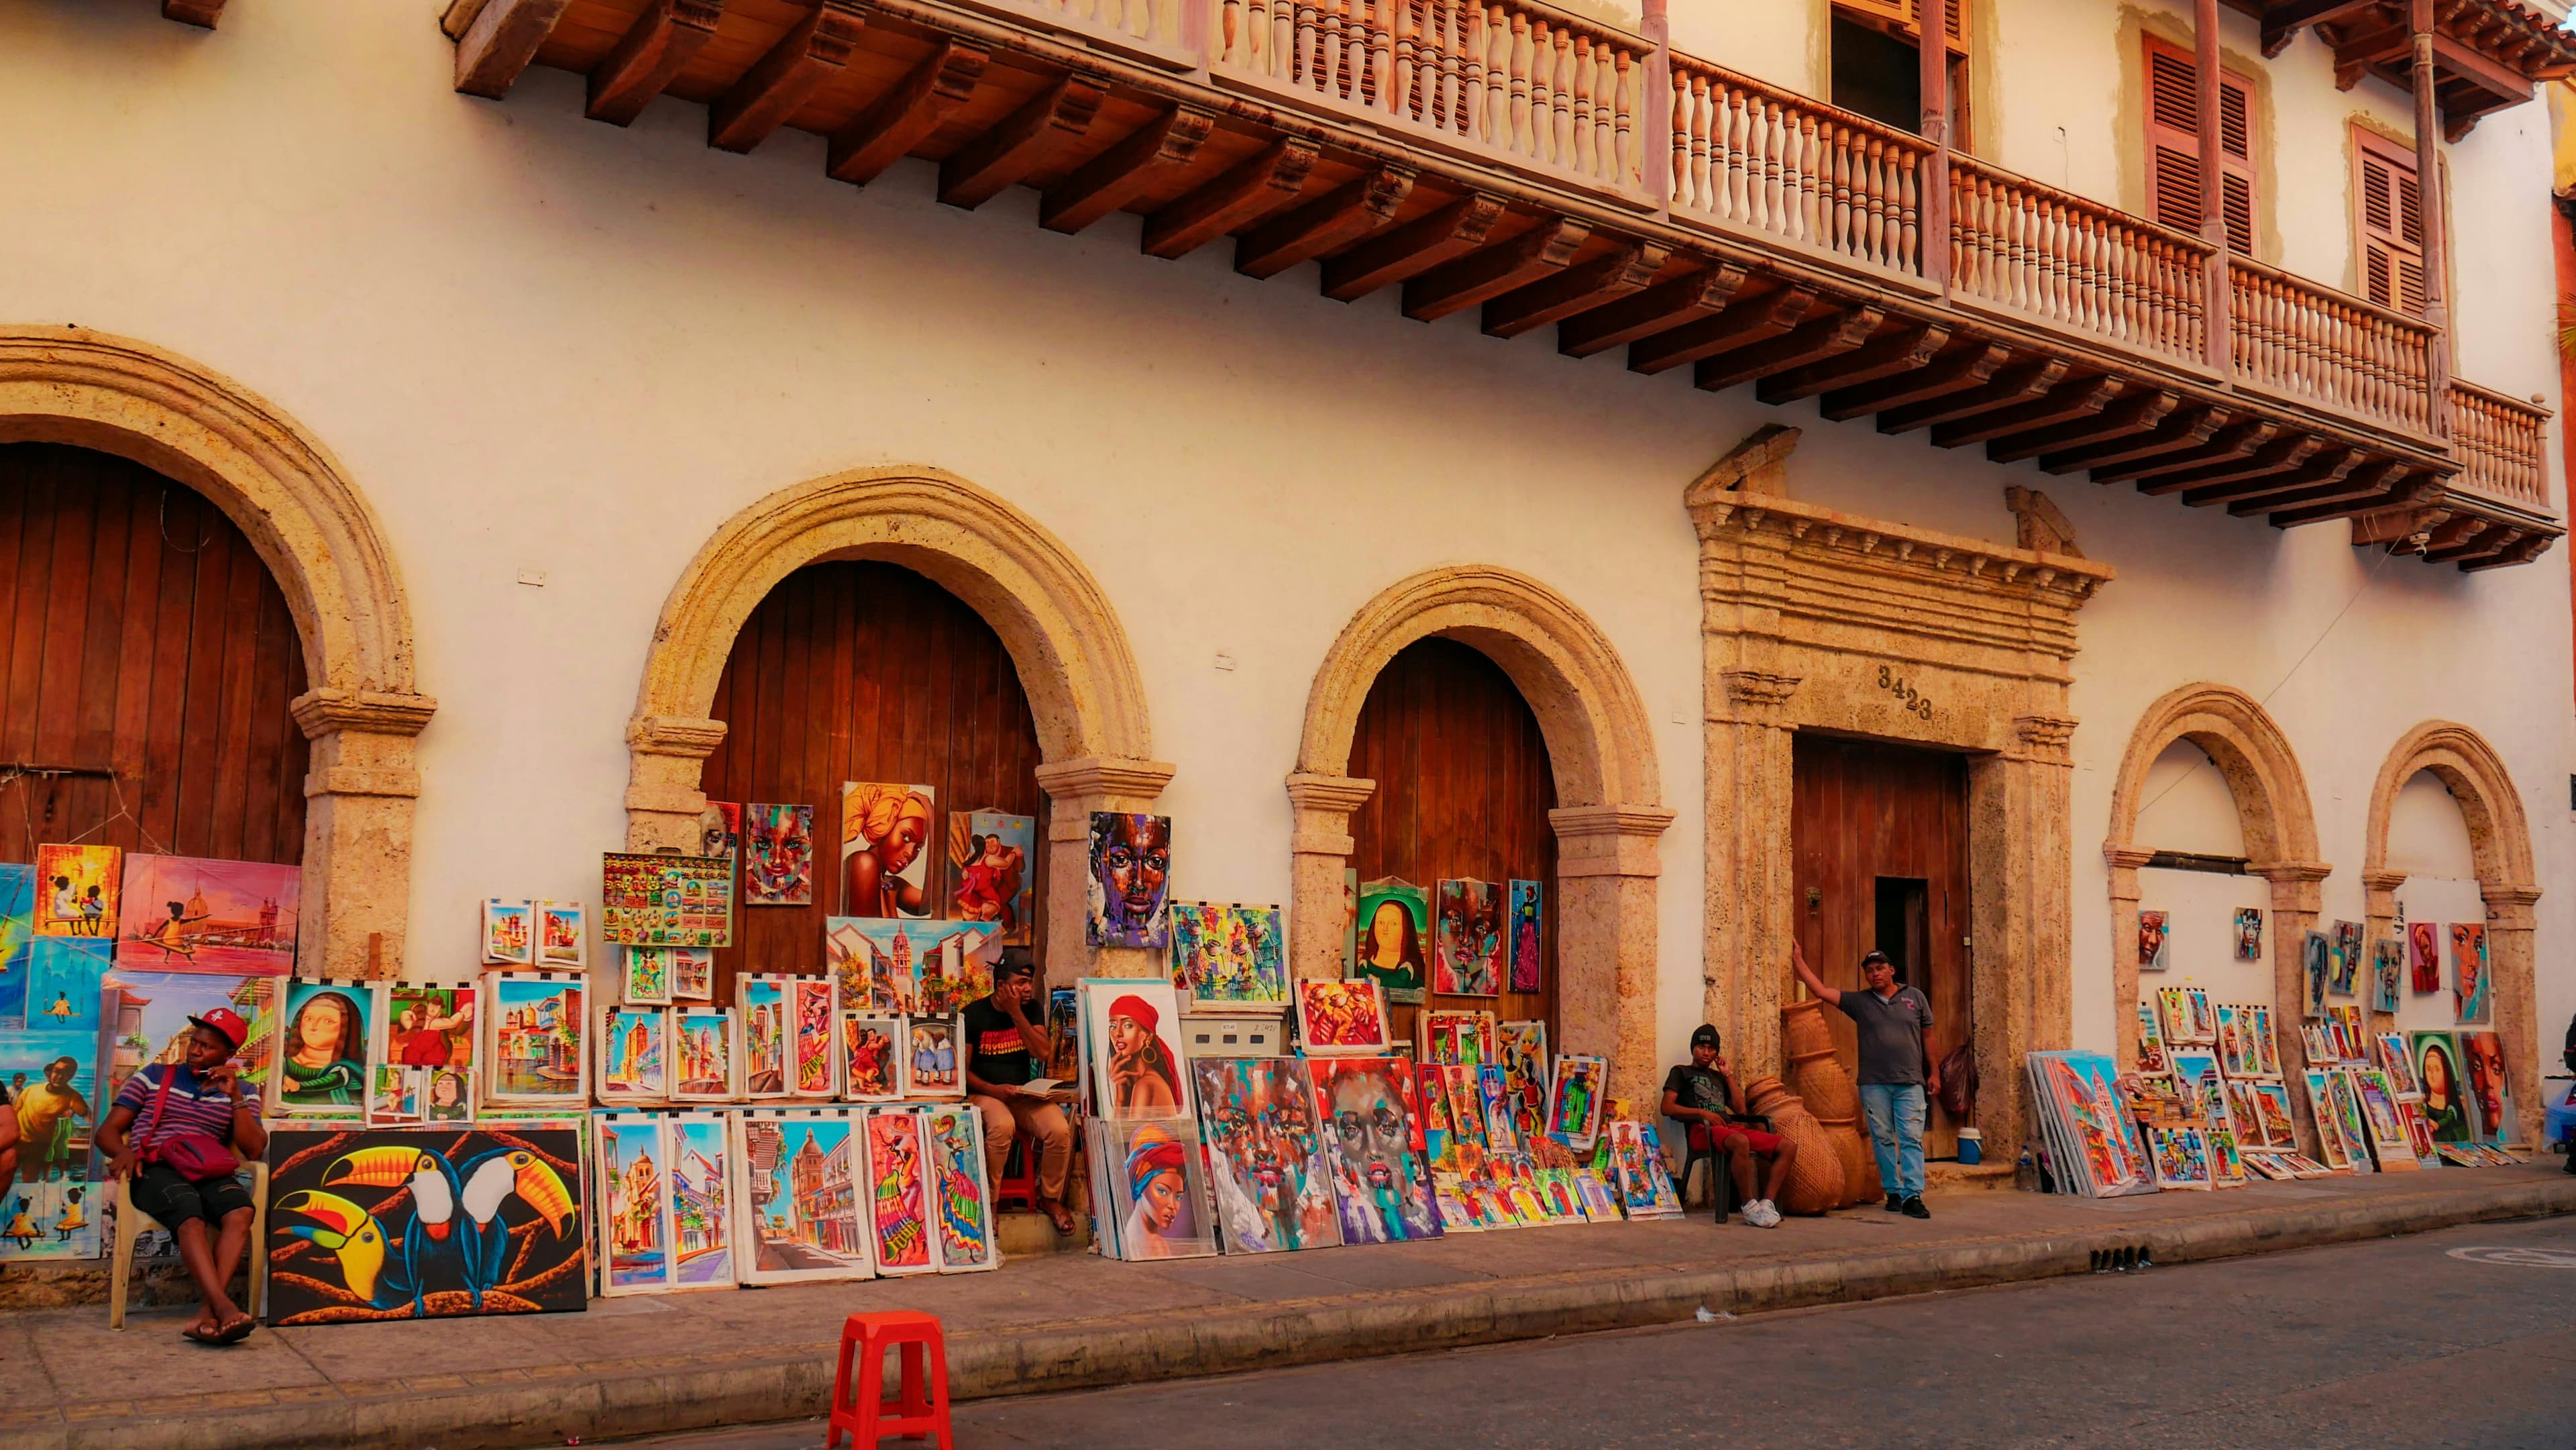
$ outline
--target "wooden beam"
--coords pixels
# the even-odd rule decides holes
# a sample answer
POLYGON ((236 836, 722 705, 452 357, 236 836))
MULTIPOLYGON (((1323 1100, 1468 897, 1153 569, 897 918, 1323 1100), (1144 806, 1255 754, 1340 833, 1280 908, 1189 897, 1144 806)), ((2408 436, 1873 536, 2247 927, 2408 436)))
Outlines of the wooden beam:
POLYGON ((2059 475, 2143 459, 2158 459, 2199 450, 2231 417, 2221 408, 2202 406, 2184 410, 2145 436, 2110 440, 2041 456, 2038 466, 2045 472, 2059 475))
POLYGON ((2009 346, 1970 339, 1950 352, 1934 356, 1921 370, 1863 384, 1856 383, 1833 390, 1820 401, 1819 412, 1826 418, 1840 422, 1884 409, 1936 399, 1976 388, 1988 382, 2012 355, 2009 346))
POLYGON ((1668 282, 1564 320, 1559 329, 1559 351, 1568 357, 1587 357, 1724 311, 1750 275, 1746 267, 1730 262, 1715 262, 1702 272, 1668 282))
POLYGON ((2187 469, 2229 462, 2246 457, 2272 442, 2280 434, 2283 425, 2273 420, 2257 419, 2224 428, 2205 446, 2165 457, 2142 458, 2116 464, 2098 463, 2093 466, 2092 480, 2102 485, 2138 478, 2142 492, 2162 492, 2153 485, 2156 476, 2187 469))
POLYGON ((1902 328, 1839 357, 1822 359, 1763 377, 1757 387, 1757 397, 1765 404, 1779 406, 1837 388, 1849 387, 1897 374, 1917 372, 1939 354, 1950 334, 1949 326, 1927 323, 1902 328))
POLYGON ((1508 209, 1502 197, 1480 192, 1467 195, 1413 221, 1380 234, 1325 262, 1321 292, 1334 300, 1350 302, 1478 248, 1508 209))
POLYGON ((2350 447, 2323 444, 2319 439, 2319 446, 2295 464, 2263 473, 2251 473, 2230 482, 2214 482, 2182 491, 2180 497, 2187 506, 2196 508, 2235 503, 2244 499, 2276 497, 2284 493, 2338 479, 2359 463, 2360 455, 2350 447))
POLYGON ((2481 557, 2490 551, 2492 545, 2486 536, 2491 532, 2504 530, 2508 527, 2499 521, 2476 518, 2467 518, 2456 522, 2467 524, 2468 528, 2454 541, 2446 545, 2438 542, 2426 549, 2423 557, 2434 562, 2450 562, 2481 557))
POLYGON ((2526 534, 2495 555, 2472 561, 2464 561, 2458 566, 2465 572, 2475 572, 2491 568, 2514 566, 2530 562, 2548 550, 2556 540, 2556 535, 2535 530, 2526 534))
POLYGON ((487 0, 457 42, 454 85, 456 92, 501 100, 527 68, 569 4, 569 0, 487 0))
POLYGON ((1593 230, 1591 221, 1562 216, 1548 218, 1511 240, 1448 263, 1405 282, 1402 309, 1407 317, 1427 323, 1480 304, 1546 276, 1563 272, 1593 230))
POLYGON ((1129 204, 1163 177, 1194 162, 1213 127, 1215 114, 1199 107, 1169 107, 1113 147, 1078 168, 1043 195, 1039 221, 1044 228, 1073 235, 1129 204))
POLYGON ((2239 459, 2165 471, 2139 480, 2137 487, 2142 494, 2161 496, 2270 476, 2301 463, 2322 448, 2322 440, 2305 434, 2281 437, 2239 459))
MULTIPOLYGON (((1238 238, 1234 268, 1241 274, 1266 279, 1362 238, 1391 222, 1410 193, 1418 173, 1413 167, 1387 164, 1353 180, 1314 201, 1258 225, 1238 238)), ((1248 218, 1217 229, 1218 234, 1252 223, 1279 209, 1275 204, 1248 218)), ((1304 161, 1294 176, 1301 184, 1315 156, 1314 143, 1308 142, 1304 161)), ((1280 203, 1293 200, 1294 185, 1280 203)))
POLYGON ((1864 345, 1885 320, 1884 308, 1863 305, 1837 316, 1818 317, 1768 341, 1756 342, 1696 362, 1693 383, 1702 390, 1717 391, 1846 354, 1864 345))
POLYGON ((723 15, 723 0, 651 0, 608 54, 588 75, 587 117, 620 126, 630 125, 711 37, 723 15))
POLYGON ((1671 258, 1674 250, 1666 244, 1628 241, 1592 261, 1530 283, 1485 303, 1481 329, 1489 336, 1512 338, 1646 289, 1671 258))
POLYGON ((2280 0, 2261 15, 2261 46, 2266 57, 2277 57, 2302 28, 2313 24, 2330 23, 2375 7, 2380 0, 2280 0))
POLYGON ((906 76, 829 140, 827 176, 863 187, 926 140, 950 114, 971 97, 990 58, 988 51, 953 39, 943 39, 906 76))
POLYGON ((2431 496, 2434 484, 2408 482, 2409 468, 2403 463, 2389 461, 2360 467, 2339 481, 2278 498, 2264 505, 2245 507, 2243 513, 2231 505, 2230 514, 2268 513, 2268 522, 2278 529, 2375 512, 2431 496))
MULTIPOLYGON (((2222 501, 2233 516, 2248 517, 2292 504, 2320 501, 2330 496, 2328 490, 2344 486, 2349 476, 2369 462, 2369 455, 2364 450, 2336 446, 2322 451, 2300 468, 2268 480, 2249 481, 2227 492, 2224 498, 2204 500, 2204 504, 2222 501)), ((2191 494, 2185 494, 2185 504, 2193 506, 2191 494)))
POLYGON ((2000 370, 1991 383, 1881 411, 1875 424, 1881 433, 1893 435, 2005 408, 2042 395, 2060 382, 2072 365, 2065 359, 2035 359, 2000 370))
POLYGON ((1931 439, 1935 446, 1950 448, 1985 442, 1994 438, 2093 416, 2105 409, 2120 392, 2120 382, 2107 376, 2065 382, 2041 397, 2020 404, 1934 426, 1931 439))
POLYGON ((2428 558, 2434 551, 2454 548, 2471 539, 2493 525, 2494 521, 2475 515, 2461 513, 2450 515, 2428 529, 2424 550, 2428 558))
POLYGON ((165 19, 209 29, 217 28, 227 0, 162 0, 161 13, 165 19))
POLYGON ((867 18, 853 0, 819 0, 818 4, 784 34, 726 93, 714 102, 709 111, 709 146, 738 154, 749 153, 784 124, 822 84, 842 73, 867 18))
POLYGON ((1820 296, 1813 287, 1790 285, 1733 306, 1722 313, 1654 334, 1629 346, 1629 368, 1649 375, 1786 333, 1807 317, 1820 296))
POLYGON ((1070 72, 1056 78, 995 127, 961 147, 940 164, 939 202, 972 211, 1049 163, 1063 147, 1081 139, 1093 123, 1111 82, 1103 75, 1070 72))
POLYGON ((2154 431, 2181 402, 2177 394, 2143 390, 2123 396, 2095 416, 1991 439, 1987 444, 1988 458, 1995 463, 2011 463, 2065 449, 2131 438, 2154 431))

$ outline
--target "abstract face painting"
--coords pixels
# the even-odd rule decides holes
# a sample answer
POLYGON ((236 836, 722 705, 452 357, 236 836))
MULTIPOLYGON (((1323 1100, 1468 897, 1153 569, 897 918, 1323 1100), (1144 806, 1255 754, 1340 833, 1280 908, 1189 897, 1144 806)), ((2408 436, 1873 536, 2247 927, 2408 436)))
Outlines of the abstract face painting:
POLYGON ((1501 895, 1493 883, 1466 879, 1440 880, 1436 900, 1437 921, 1431 990, 1440 994, 1491 996, 1501 993, 1501 895))
POLYGON ((707 858, 735 859, 740 849, 742 813, 742 803, 711 801, 701 811, 699 823, 700 837, 697 855, 707 858))
POLYGON ((1308 1069, 1332 1169, 1344 1241, 1350 1244, 1390 1242, 1441 1236, 1441 1224, 1430 1196, 1426 1168, 1414 1147, 1414 1087, 1410 1063, 1398 1057, 1309 1062, 1308 1069))
POLYGON ((750 804, 744 808, 742 861, 743 901, 746 906, 811 905, 814 899, 813 806, 806 804, 750 804))
POLYGON ((2407 933, 2412 991, 2420 996, 2441 991, 2441 930, 2439 924, 2429 921, 2408 922, 2407 933))
POLYGON ((2167 953, 2169 929, 2169 914, 2162 910, 2141 910, 2138 915, 2138 966, 2140 970, 2163 971, 2169 966, 2167 953))
POLYGON ((940 915, 931 878, 936 795, 930 786, 849 781, 841 787, 841 916, 873 918, 920 918, 940 915))
POLYGON ((2386 937, 2372 943, 2371 990, 2371 1009, 2378 1012, 2393 1013, 2399 1009, 2401 986, 2404 975, 2404 944, 2394 937, 2386 937))
POLYGON ((2466 1082, 2466 1094, 2477 1142, 2502 1145, 2514 1136, 2502 1036, 2495 1031, 2464 1031, 2456 1035, 2466 1082))
POLYGON ((2362 958, 2363 929, 2359 923, 2346 921, 2335 922, 2330 952, 2331 968, 2329 991, 2333 996, 2350 997, 2357 994, 2362 958))
POLYGON ((1542 986, 1542 882, 1512 879, 1508 884, 1509 931, 1507 949, 1510 991, 1518 992, 1538 992, 1542 986))
POLYGON ((1322 1160, 1309 1082, 1302 1062, 1287 1058, 1198 1060, 1191 1063, 1202 1135, 1213 1170, 1211 1182, 1226 1253, 1257 1253, 1335 1246, 1342 1242, 1330 1172, 1322 1160))
POLYGON ((948 915, 956 919, 992 923, 999 927, 1004 945, 1030 945, 1034 939, 1034 892, 1036 871, 1035 818, 990 811, 949 813, 951 883, 948 915))
POLYGON ((710 1113, 682 1113, 669 1118, 670 1152, 667 1174, 676 1263, 671 1285, 676 1289, 734 1286, 731 1137, 726 1116, 710 1113))
POLYGON ((375 983, 297 980, 287 990, 275 1102, 278 1111, 287 1115, 356 1117, 366 1089, 366 1061, 376 1000, 375 983))
POLYGON ((2241 962, 2252 962, 2261 960, 2263 927, 2262 911, 2255 908, 2237 908, 2234 913, 2234 947, 2235 959, 2241 962))
POLYGON ((117 964, 142 969, 288 975, 294 962, 301 873, 299 867, 128 853, 121 886, 123 904, 117 928, 117 964))
POLYGON ((1090 818, 1087 943, 1093 946, 1121 946, 1163 950, 1169 943, 1168 879, 1171 866, 1171 819, 1165 816, 1096 812, 1090 818))
POLYGON ((1358 892, 1355 949, 1345 973, 1352 979, 1375 981, 1394 1003, 1420 1005, 1428 976, 1427 950, 1431 918, 1428 892, 1392 877, 1361 884, 1358 892))
POLYGON ((1389 1031, 1384 1003, 1374 982, 1306 979, 1295 984, 1301 1043, 1309 1056, 1378 1056, 1389 1050, 1389 1031))
POLYGON ((2450 926, 2455 986, 2455 1020, 2464 1024, 2484 1024, 2492 1020, 2493 1004, 2485 925, 2481 923, 2457 923, 2450 926))
POLYGON ((108 846, 39 844, 35 860, 36 902, 35 932, 39 936, 72 937, 110 940, 117 934, 121 899, 122 854, 118 848, 108 846))
POLYGON ((751 1233, 743 1246, 742 1279, 753 1284, 870 1277, 872 1257, 854 1176, 859 1118, 847 1109, 823 1111, 747 1111, 738 1116, 735 1160, 739 1177, 735 1201, 751 1233))

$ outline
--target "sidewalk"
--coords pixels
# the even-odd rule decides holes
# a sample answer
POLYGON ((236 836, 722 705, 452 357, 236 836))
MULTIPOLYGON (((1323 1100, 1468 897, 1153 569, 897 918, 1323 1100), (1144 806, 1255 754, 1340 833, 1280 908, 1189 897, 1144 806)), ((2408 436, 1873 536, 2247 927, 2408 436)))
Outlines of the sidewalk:
POLYGON ((96 1305, 0 1319, 0 1353, 13 1391, 0 1405, 0 1450, 70 1447, 435 1446, 442 1450, 543 1445, 821 1414, 841 1317, 868 1309, 921 1308, 944 1318, 954 1393, 963 1398, 1168 1378, 1686 1320, 1700 1307, 1739 1313, 2086 1272, 2099 1256, 2144 1247, 2162 1264, 2576 1210, 2576 1181, 2551 1159, 2521 1167, 2352 1178, 2098 1201, 1982 1189, 1936 1194, 1929 1223, 1864 1208, 1767 1232, 1706 1219, 1464 1235, 1436 1242, 1160 1264, 1119 1264, 1076 1253, 1020 1260, 990 1274, 597 1300, 586 1314, 262 1331, 236 1351, 211 1351, 178 1339, 186 1310, 140 1311, 115 1335, 96 1305))

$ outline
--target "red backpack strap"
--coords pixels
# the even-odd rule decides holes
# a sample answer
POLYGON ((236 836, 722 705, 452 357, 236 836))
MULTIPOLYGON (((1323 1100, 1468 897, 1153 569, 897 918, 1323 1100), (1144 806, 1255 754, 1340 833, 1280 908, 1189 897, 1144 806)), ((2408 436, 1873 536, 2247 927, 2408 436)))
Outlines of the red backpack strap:
MULTIPOLYGON (((156 1134, 165 1118, 166 1104, 175 1070, 171 1064, 159 1064, 164 1070, 154 1096, 151 1119, 151 1126, 156 1134)), ((143 1069, 148 1074, 149 1066, 143 1069)))

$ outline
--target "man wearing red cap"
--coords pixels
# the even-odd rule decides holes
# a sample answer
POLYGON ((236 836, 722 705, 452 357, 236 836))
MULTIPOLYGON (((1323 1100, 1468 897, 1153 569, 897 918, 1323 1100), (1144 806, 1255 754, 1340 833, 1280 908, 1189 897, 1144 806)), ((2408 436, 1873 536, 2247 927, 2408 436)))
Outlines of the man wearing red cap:
POLYGON ((256 1157, 265 1152, 267 1135, 231 1061, 248 1035, 248 1026, 236 1012, 221 1008, 188 1018, 193 1028, 184 1062, 150 1064, 125 1081, 97 1135, 98 1148, 110 1155, 111 1176, 132 1179, 133 1204, 171 1232, 204 1304, 182 1336, 206 1344, 234 1344, 251 1333, 256 1324, 229 1295, 228 1287, 245 1251, 254 1210, 249 1195, 237 1179, 235 1153, 256 1157))
POLYGON ((1181 1100, 1177 1066, 1156 1033, 1160 1016, 1155 1008, 1140 995, 1130 993, 1118 997, 1108 1009, 1109 1071, 1112 1117, 1152 1117, 1178 1114, 1181 1100))

